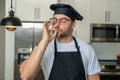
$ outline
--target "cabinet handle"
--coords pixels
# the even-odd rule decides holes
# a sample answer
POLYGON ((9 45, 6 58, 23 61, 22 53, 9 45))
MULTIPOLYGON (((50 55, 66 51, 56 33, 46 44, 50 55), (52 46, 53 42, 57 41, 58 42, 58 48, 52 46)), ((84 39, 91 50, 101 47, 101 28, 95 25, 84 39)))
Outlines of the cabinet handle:
POLYGON ((117 40, 119 36, 119 28, 117 24, 116 26, 116 36, 117 40))
POLYGON ((110 21, 110 11, 108 11, 108 21, 110 21))
POLYGON ((38 8, 38 20, 40 17, 40 8, 38 8))
POLYGON ((37 8, 35 8, 35 12, 34 16, 35 20, 37 17, 37 8))
POLYGON ((105 22, 107 22, 107 11, 105 11, 105 22))

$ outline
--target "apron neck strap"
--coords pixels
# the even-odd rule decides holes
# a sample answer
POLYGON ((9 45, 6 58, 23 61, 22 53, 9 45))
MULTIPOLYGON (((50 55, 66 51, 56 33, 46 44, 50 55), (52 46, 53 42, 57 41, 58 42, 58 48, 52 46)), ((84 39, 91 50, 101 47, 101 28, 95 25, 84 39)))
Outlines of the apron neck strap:
POLYGON ((75 44, 77 51, 80 52, 79 48, 80 48, 78 45, 77 41, 74 36, 73 37, 75 44))
POLYGON ((55 38, 54 43, 55 53, 58 52, 57 49, 56 40, 55 38))
MULTIPOLYGON (((75 43, 75 47, 76 47, 78 52, 80 52, 79 47, 76 40, 74 36, 73 37, 75 43)), ((54 41, 55 52, 58 52, 57 49, 56 38, 54 41)))

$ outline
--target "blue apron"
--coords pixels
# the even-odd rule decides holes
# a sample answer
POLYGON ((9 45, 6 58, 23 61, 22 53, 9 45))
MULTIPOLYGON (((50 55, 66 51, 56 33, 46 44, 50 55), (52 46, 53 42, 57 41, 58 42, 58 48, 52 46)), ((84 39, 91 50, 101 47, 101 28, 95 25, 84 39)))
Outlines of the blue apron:
POLYGON ((75 44, 75 45, 77 49, 77 51, 67 52, 58 52, 57 49, 56 39, 54 42, 55 49, 54 56, 55 54, 53 65, 50 73, 49 80, 86 80, 85 73, 85 71, 82 59, 81 54, 79 50, 79 47, 75 38, 73 37, 75 44))

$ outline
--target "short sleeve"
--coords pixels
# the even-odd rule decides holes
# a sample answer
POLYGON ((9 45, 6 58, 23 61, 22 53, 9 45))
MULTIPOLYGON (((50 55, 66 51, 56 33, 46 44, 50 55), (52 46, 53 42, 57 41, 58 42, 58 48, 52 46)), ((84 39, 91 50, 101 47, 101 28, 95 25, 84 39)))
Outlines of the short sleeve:
POLYGON ((88 63, 88 68, 87 66, 88 75, 90 75, 95 74, 100 72, 101 70, 98 60, 97 56, 96 56, 95 52, 91 46, 89 48, 89 52, 90 54, 88 60, 89 58, 88 63))

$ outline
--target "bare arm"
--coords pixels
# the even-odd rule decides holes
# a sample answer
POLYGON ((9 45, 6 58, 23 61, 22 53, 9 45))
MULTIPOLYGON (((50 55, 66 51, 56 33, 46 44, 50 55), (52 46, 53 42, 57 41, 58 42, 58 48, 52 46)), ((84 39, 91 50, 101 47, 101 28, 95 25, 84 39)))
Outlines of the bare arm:
POLYGON ((43 35, 42 39, 39 43, 37 48, 33 51, 29 58, 24 61, 21 65, 20 67, 20 71, 21 79, 24 80, 34 80, 38 73, 40 69, 40 64, 44 53, 47 47, 47 46, 52 39, 55 38, 56 34, 57 36, 57 31, 55 31, 55 29, 51 29, 51 30, 48 28, 50 24, 49 23, 47 20, 45 23, 44 21, 43 31, 43 35), (49 33, 54 30, 55 32, 55 33, 51 35, 49 33))
POLYGON ((100 80, 100 78, 99 73, 92 75, 88 75, 88 80, 100 80))

